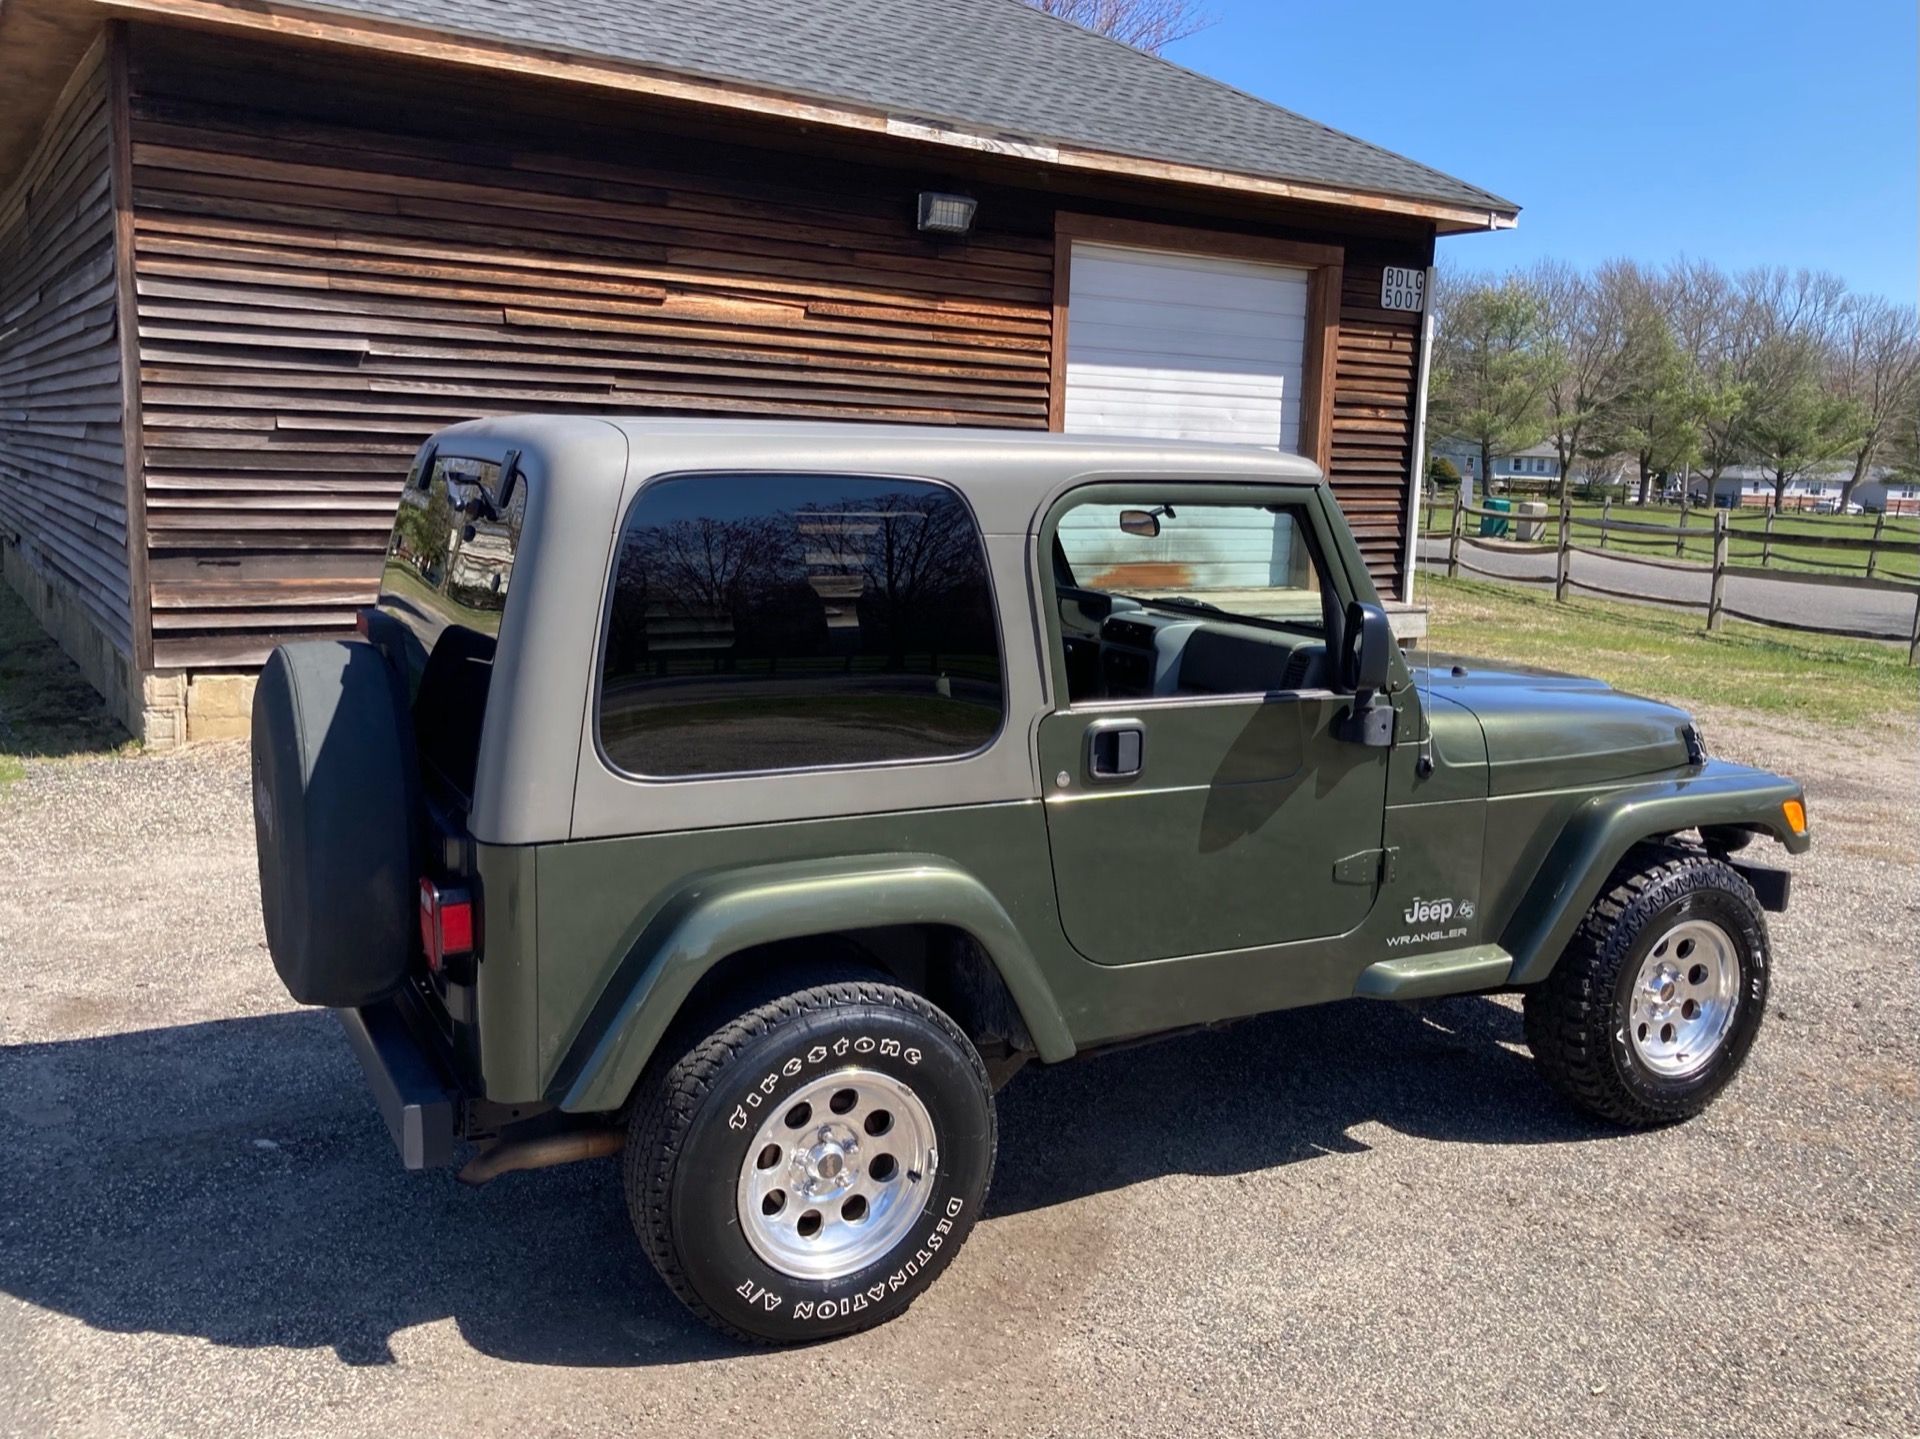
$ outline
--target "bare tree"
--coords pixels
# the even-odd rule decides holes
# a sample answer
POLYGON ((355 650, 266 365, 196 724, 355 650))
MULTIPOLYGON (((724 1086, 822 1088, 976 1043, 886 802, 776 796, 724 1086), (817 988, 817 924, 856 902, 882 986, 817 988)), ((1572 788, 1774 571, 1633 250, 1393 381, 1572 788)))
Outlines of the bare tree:
POLYGON ((1747 376, 1757 342, 1755 327, 1747 321, 1749 306, 1725 272, 1706 262, 1682 262, 1669 269, 1661 287, 1662 307, 1673 336, 1690 369, 1689 379, 1698 407, 1697 460, 1705 476, 1707 494, 1712 495, 1726 469, 1745 460, 1745 439, 1742 428, 1749 387, 1747 376))
POLYGON ((1833 393, 1825 383, 1826 353, 1814 336, 1784 334, 1769 337, 1758 353, 1753 370, 1754 386, 1743 427, 1750 456, 1762 465, 1773 486, 1775 509, 1783 505, 1787 488, 1794 481, 1830 465, 1859 446, 1865 425, 1859 405, 1849 398, 1833 393))
POLYGON ((1842 488, 1841 507, 1843 513, 1857 486, 1866 479, 1872 466, 1891 449, 1898 418, 1913 409, 1916 390, 1920 390, 1920 332, 1913 307, 1894 305, 1879 297, 1851 296, 1844 309, 1833 346, 1829 384, 1837 394, 1854 402, 1863 429, 1852 455, 1853 467, 1842 488))
POLYGON ((1778 268, 1761 268, 1743 272, 1736 281, 1764 340, 1798 336, 1823 345, 1836 334, 1845 309, 1847 294, 1844 282, 1832 273, 1778 268))
POLYGON ((1165 46, 1193 34, 1213 23, 1213 18, 1191 0, 1025 0, 1035 8, 1157 56, 1165 46))
POLYGON ((1593 447, 1604 442, 1621 405, 1640 382, 1652 341, 1642 334, 1650 315, 1655 323, 1663 323, 1644 301, 1650 283, 1631 262, 1611 262, 1590 278, 1559 261, 1545 261, 1533 268, 1527 281, 1540 301, 1546 333, 1547 373, 1546 405, 1549 433, 1560 465, 1560 498, 1566 501, 1576 460, 1599 457, 1593 447))
POLYGON ((1754 342, 1744 376, 1750 386, 1739 427, 1748 456, 1762 465, 1772 481, 1776 509, 1783 503, 1788 484, 1855 451, 1865 431, 1861 406, 1831 385, 1832 364, 1846 308, 1845 284, 1832 274, 1765 269, 1744 273, 1738 282, 1746 303, 1746 330, 1754 342))
POLYGON ((1699 456, 1703 423, 1712 412, 1690 356, 1677 342, 1667 315, 1666 285, 1629 265, 1620 264, 1604 268, 1603 275, 1612 273, 1611 289, 1621 310, 1622 351, 1619 366, 1624 382, 1620 393, 1599 419, 1604 448, 1623 452, 1637 469, 1639 503, 1647 503, 1654 478, 1686 470, 1699 456))

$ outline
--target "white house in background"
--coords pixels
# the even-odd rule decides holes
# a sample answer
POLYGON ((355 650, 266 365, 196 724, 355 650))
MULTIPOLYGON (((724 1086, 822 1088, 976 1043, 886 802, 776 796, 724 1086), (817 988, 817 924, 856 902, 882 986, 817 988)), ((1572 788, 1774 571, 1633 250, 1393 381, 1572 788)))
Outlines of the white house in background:
POLYGON ((1890 471, 1877 471, 1855 488, 1854 502, 1889 514, 1904 515, 1920 515, 1920 484, 1909 478, 1897 480, 1890 471))
MULTIPOLYGON (((1557 451, 1549 441, 1532 446, 1492 457, 1492 477, 1497 485, 1510 480, 1533 481, 1556 481, 1561 473, 1557 451)), ((1430 444, 1431 453, 1448 459, 1476 487, 1482 487, 1480 448, 1476 445, 1453 438, 1437 437, 1430 444)))
MULTIPOLYGON (((1920 482, 1898 477, 1889 467, 1874 467, 1854 490, 1850 503, 1869 513, 1880 511, 1895 515, 1920 515, 1920 482)), ((1514 481, 1538 483, 1557 481, 1561 471, 1557 453, 1550 440, 1533 446, 1492 456, 1492 475, 1495 491, 1514 481)), ((1784 510, 1806 512, 1837 506, 1852 468, 1847 464, 1790 480, 1782 497, 1784 510)), ((1772 476, 1761 466, 1745 465, 1729 467, 1714 485, 1714 503, 1721 507, 1764 507, 1774 502, 1772 476)), ((1455 438, 1432 437, 1428 452, 1453 463, 1469 486, 1469 493, 1484 492, 1479 446, 1455 438)), ((1630 493, 1634 492, 1636 471, 1612 461, 1575 463, 1576 483, 1625 483, 1630 493)), ((1704 475, 1694 474, 1689 485, 1695 503, 1705 505, 1707 483, 1704 475)), ((1670 500, 1678 500, 1682 477, 1677 473, 1668 478, 1664 494, 1670 500)), ((1653 497, 1663 493, 1657 477, 1653 497)))
MULTIPOLYGON (((1850 503, 1867 512, 1882 511, 1892 514, 1920 514, 1920 484, 1896 478, 1892 470, 1876 466, 1854 490, 1850 503)), ((1727 469, 1714 486, 1714 502, 1723 507, 1764 507, 1774 502, 1775 494, 1771 474, 1758 466, 1738 466, 1727 469)), ((1823 505, 1837 508, 1851 467, 1817 472, 1791 480, 1780 497, 1783 509, 1791 511, 1815 511, 1823 505)), ((1703 478, 1695 487, 1697 497, 1705 490, 1703 478)))

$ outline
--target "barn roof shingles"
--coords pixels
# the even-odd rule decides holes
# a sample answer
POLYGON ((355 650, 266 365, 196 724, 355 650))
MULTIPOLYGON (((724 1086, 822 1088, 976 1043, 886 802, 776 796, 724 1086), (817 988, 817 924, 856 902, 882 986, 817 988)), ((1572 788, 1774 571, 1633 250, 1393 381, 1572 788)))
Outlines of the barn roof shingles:
POLYGON ((1125 156, 1512 214, 1518 207, 1497 195, 1201 75, 1035 10, 1020 0, 593 0, 354 0, 350 3, 309 2, 311 8, 479 39, 502 41, 883 110, 893 115, 1125 156))

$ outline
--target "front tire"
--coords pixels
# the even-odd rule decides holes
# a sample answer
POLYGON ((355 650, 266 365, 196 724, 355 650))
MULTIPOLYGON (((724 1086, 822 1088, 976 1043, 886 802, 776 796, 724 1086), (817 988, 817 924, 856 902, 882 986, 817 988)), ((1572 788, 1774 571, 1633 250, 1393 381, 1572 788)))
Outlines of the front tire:
POLYGON ((1703 1111, 1738 1073, 1760 1029, 1770 987, 1770 953, 1763 912, 1748 882, 1727 864, 1696 851, 1649 845, 1631 853, 1591 909, 1550 976, 1524 996, 1525 1029, 1537 1065, 1550 1084, 1578 1107, 1603 1120, 1631 1128, 1677 1123, 1703 1111))
POLYGON ((879 1324, 905 1310, 951 1261, 983 1206, 997 1148, 994 1109, 985 1065, 953 1021, 917 994, 877 980, 820 984, 759 1005, 658 1064, 634 1107, 623 1168, 628 1209, 644 1250, 668 1286, 697 1316, 732 1336, 760 1343, 791 1343, 847 1334, 879 1324))

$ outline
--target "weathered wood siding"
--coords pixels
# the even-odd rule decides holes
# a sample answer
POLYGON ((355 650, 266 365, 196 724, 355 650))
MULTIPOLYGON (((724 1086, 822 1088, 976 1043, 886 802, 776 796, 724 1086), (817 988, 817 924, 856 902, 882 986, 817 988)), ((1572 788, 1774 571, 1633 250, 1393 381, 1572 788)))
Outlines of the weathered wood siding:
POLYGON ((1430 253, 1400 253, 1385 261, 1351 250, 1345 263, 1334 391, 1330 480, 1382 595, 1397 596, 1402 582, 1418 379, 1419 314, 1382 310, 1379 303, 1384 263, 1425 267, 1430 253))
POLYGON ((0 543, 18 543, 22 557, 125 658, 134 654, 129 607, 121 374, 118 349, 108 67, 101 47, 73 78, 22 176, 0 203, 0 532, 0 543))
POLYGON ((910 186, 899 174, 624 128, 617 113, 583 111, 576 126, 514 121, 447 79, 408 96, 332 63, 220 52, 216 68, 198 42, 136 29, 132 152, 155 659, 160 668, 259 662, 274 636, 344 628, 373 583, 399 483, 415 446, 437 427, 467 417, 529 411, 729 413, 1042 427, 1046 424, 1052 249, 1049 238, 986 229, 962 245, 936 245, 913 232, 910 186))
POLYGON ((157 668, 250 665, 290 634, 339 632, 370 591, 405 463, 425 435, 460 418, 535 410, 781 415, 1044 427, 1049 400, 1054 212, 1070 210, 1343 246, 1346 254, 1332 414, 1332 481, 1383 592, 1399 588, 1416 379, 1417 318, 1377 310, 1380 264, 1427 264, 1432 233, 1411 222, 1355 223, 1323 210, 1195 215, 1175 191, 1143 185, 1052 191, 1049 176, 985 156, 958 162, 953 185, 981 195, 980 230, 961 244, 926 241, 912 230, 912 193, 940 175, 871 143, 798 136, 540 82, 515 88, 494 77, 132 26, 131 148, 148 564, 157 668))

